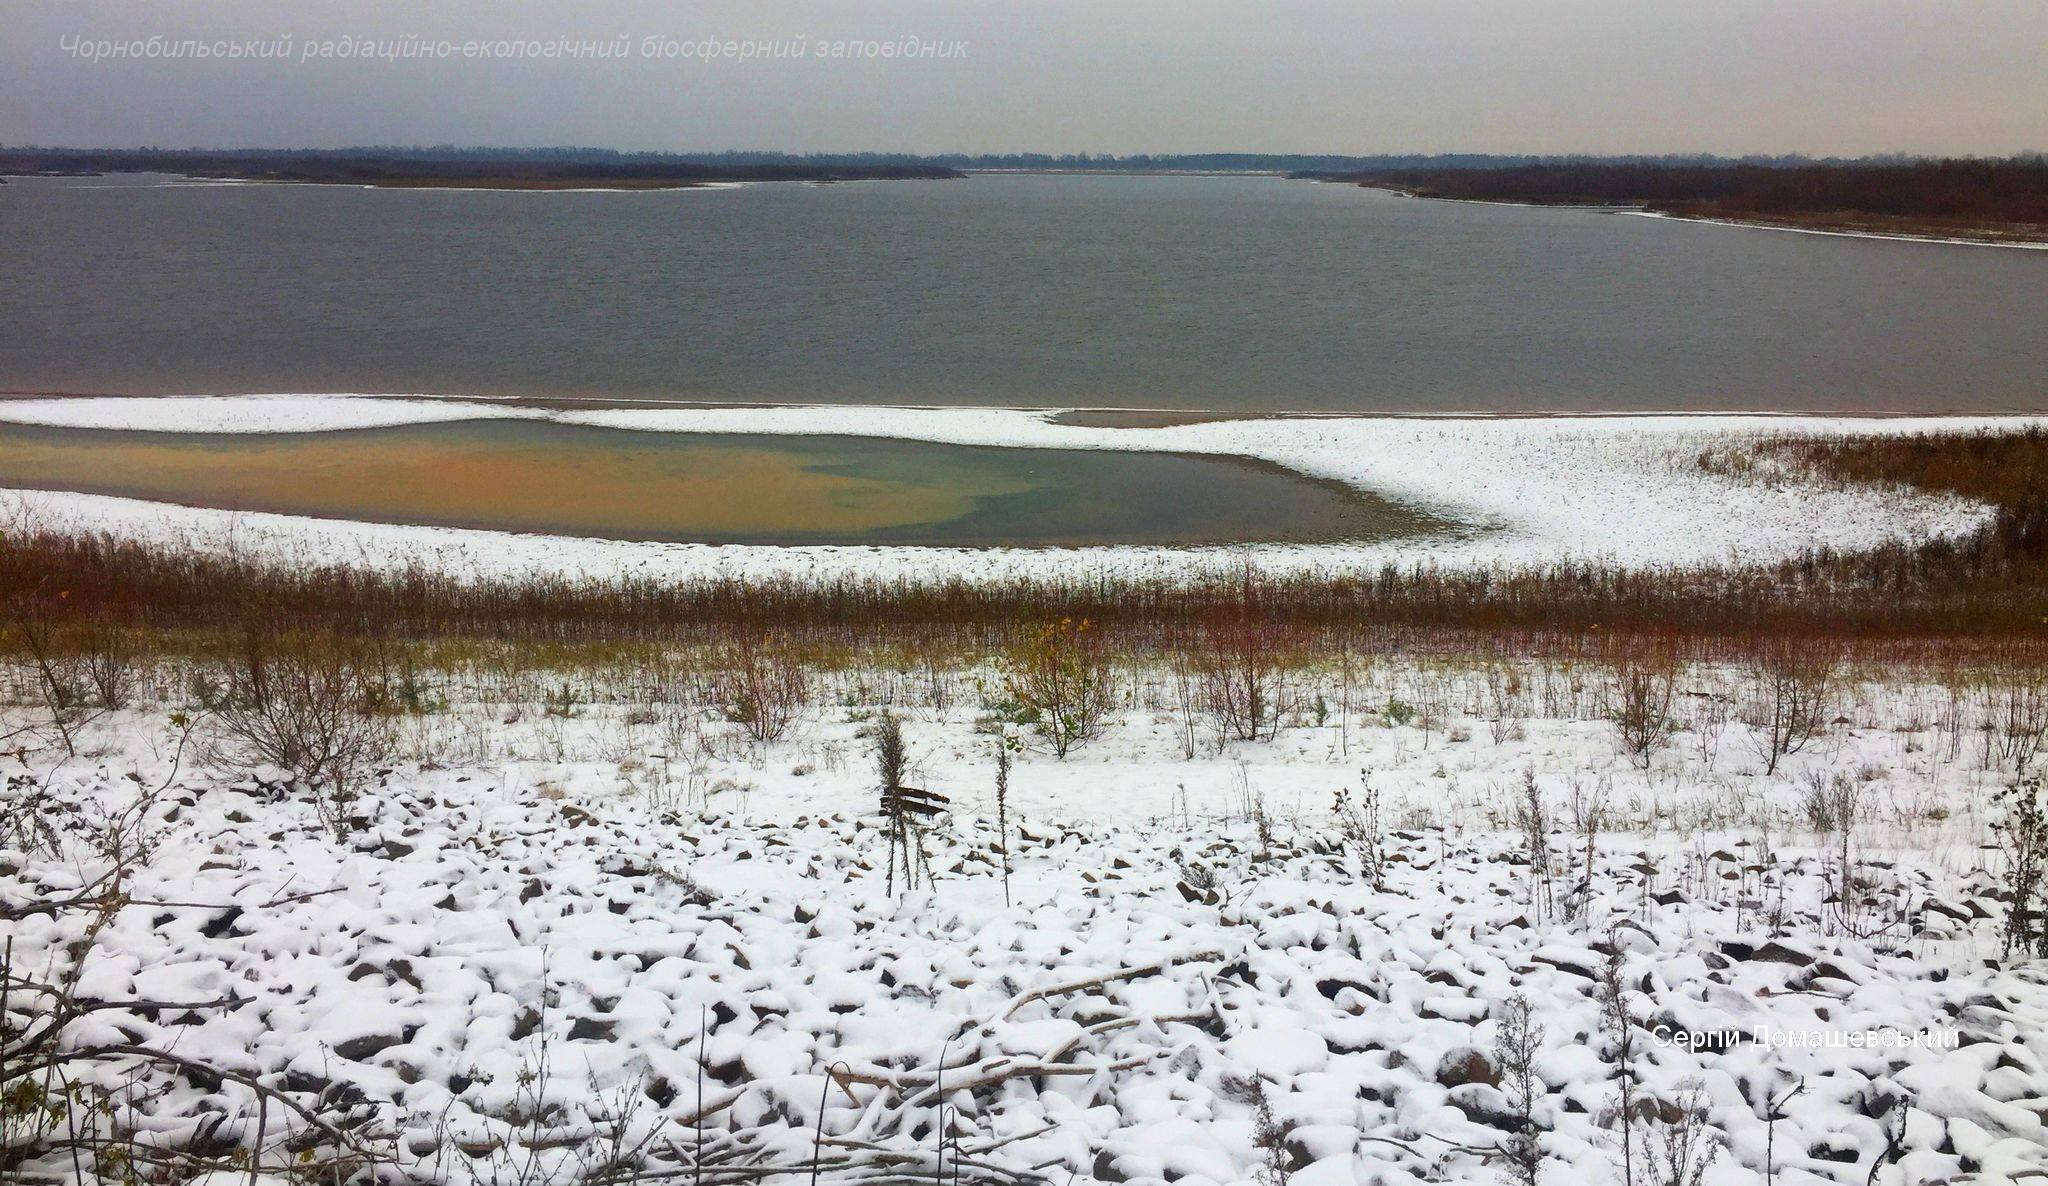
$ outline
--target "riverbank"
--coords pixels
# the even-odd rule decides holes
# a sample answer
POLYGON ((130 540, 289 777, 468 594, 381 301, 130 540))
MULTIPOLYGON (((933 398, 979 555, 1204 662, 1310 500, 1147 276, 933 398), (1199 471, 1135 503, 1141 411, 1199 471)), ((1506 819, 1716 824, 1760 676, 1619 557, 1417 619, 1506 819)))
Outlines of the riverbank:
POLYGON ((362 185, 389 188, 544 190, 691 188, 722 183, 770 181, 934 180, 965 177, 956 169, 918 164, 706 163, 650 155, 597 161, 522 154, 440 155, 425 151, 396 155, 362 152, 291 151, 25 150, 0 150, 0 174, 59 176, 156 173, 203 179, 362 185))
POLYGON ((1729 224, 1885 239, 2022 246, 2048 245, 2048 162, 2019 159, 1789 165, 1559 163, 1498 168, 1304 172, 1291 176, 1384 189, 1416 197, 1531 206, 1581 207, 1729 224))

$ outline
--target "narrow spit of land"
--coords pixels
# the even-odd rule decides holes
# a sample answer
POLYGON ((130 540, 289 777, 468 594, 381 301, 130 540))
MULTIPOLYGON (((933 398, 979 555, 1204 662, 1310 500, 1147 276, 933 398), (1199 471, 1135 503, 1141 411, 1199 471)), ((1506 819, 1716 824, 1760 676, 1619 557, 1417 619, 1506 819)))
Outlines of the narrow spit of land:
POLYGON ((1427 198, 1540 205, 1605 207, 1689 219, 1732 222, 1799 230, 1996 243, 2048 243, 2048 160, 2018 159, 1770 166, 1749 164, 1676 165, 1603 163, 1541 164, 1476 169, 1379 169, 1350 172, 1303 171, 1291 176, 1381 188, 1427 198))
POLYGON ((84 175, 118 173, 165 173, 201 179, 374 186, 382 188, 480 188, 514 190, 559 190, 592 189, 641 190, 692 188, 724 183, 776 181, 935 180, 965 176, 952 168, 919 164, 711 163, 671 159, 567 160, 536 156, 484 157, 303 152, 231 152, 116 150, 35 150, 0 152, 0 175, 84 175))

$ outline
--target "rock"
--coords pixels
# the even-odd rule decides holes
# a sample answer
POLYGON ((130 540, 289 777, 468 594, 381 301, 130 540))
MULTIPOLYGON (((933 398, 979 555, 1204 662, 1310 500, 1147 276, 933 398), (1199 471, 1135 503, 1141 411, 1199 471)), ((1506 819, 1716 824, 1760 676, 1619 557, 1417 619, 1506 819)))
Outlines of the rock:
POLYGON ((1444 1020, 1473 1024, 1485 1019, 1488 1009, 1484 1002, 1471 997, 1438 996, 1424 999, 1418 1007, 1418 1014, 1427 1019, 1444 1020))
POLYGON ((395 959, 383 966, 366 961, 358 963, 348 974, 348 981, 357 982, 374 977, 379 977, 390 981, 406 983, 417 991, 424 991, 424 986, 417 977, 409 960, 395 959))
POLYGON ((371 1034, 345 1040, 334 1045, 334 1053, 340 1059, 353 1062, 364 1062, 386 1049, 402 1044, 409 1038, 405 1033, 395 1034, 371 1034))
POLYGON ((1569 974, 1581 977, 1590 981, 1597 981, 1599 977, 1598 965, 1591 954, 1553 947, 1540 950, 1531 957, 1534 963, 1548 966, 1569 974))
POLYGON ((1677 1101, 1662 1098, 1654 1094, 1646 1093, 1636 1099, 1631 1109, 1639 1122, 1654 1122, 1668 1126, 1680 1125, 1686 1118, 1686 1108, 1677 1101))
POLYGON ((1469 1084, 1480 1084, 1490 1087, 1497 1087, 1501 1081, 1500 1071, 1486 1054, 1474 1046, 1453 1047, 1439 1063, 1436 1072, 1436 1080, 1440 1085, 1453 1088, 1469 1084))
POLYGON ((232 906, 208 922, 200 931, 202 936, 209 939, 220 939, 234 932, 234 926, 244 913, 240 906, 232 906))
POLYGON ((1480 1083, 1467 1083, 1451 1088, 1447 1100, 1473 1122, 1504 1131, 1518 1131, 1522 1125, 1522 1119, 1511 1106, 1505 1095, 1496 1087, 1480 1083))
POLYGON ((1972 914, 1967 910, 1953 904, 1933 899, 1927 899, 1922 904, 1922 910, 1928 913, 1943 915, 1958 921, 1967 922, 1972 920, 1972 914))
POLYGON ((614 1020, 583 1017, 574 1021, 567 1036, 570 1041, 585 1040, 608 1041, 613 1037, 616 1027, 614 1020))
POLYGON ((1757 949, 1748 958, 1754 961, 1780 963, 1793 966, 1804 966, 1813 962, 1814 958, 1810 953, 1804 952, 1774 940, 1757 949))

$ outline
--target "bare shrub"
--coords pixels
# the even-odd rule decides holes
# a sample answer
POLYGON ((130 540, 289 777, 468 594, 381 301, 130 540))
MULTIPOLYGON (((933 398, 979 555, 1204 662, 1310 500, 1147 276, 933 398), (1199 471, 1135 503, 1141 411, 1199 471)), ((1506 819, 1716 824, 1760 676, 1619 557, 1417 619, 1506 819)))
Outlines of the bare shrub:
POLYGON ((1525 848, 1525 857, 1530 867, 1529 901, 1536 922, 1540 924, 1546 913, 1554 908, 1551 874, 1551 854, 1548 842, 1551 818, 1532 769, 1523 772, 1522 793, 1514 808, 1514 825, 1521 832, 1525 848))
POLYGON ((1809 828, 1818 836, 1832 836, 1850 830, 1854 825, 1860 810, 1860 795, 1856 782, 1847 773, 1837 772, 1812 771, 1807 775, 1801 806, 1809 828))
POLYGON ((133 699, 140 674, 140 648, 132 635, 110 624, 99 614, 87 619, 80 634, 78 667, 80 675, 101 708, 112 711, 125 708, 133 699))
POLYGON ((1707 1173, 1725 1145, 1725 1139, 1708 1125, 1708 1103, 1703 1081, 1692 1077, 1680 1084, 1677 1098, 1665 1105, 1647 1109, 1632 1127, 1643 1168, 1652 1186, 1701 1186, 1707 1179, 1707 1173))
POLYGON ((1385 888, 1386 859, 1380 793, 1371 786, 1369 772, 1362 772, 1362 788, 1355 803, 1347 790, 1340 788, 1333 794, 1333 815, 1345 847, 1357 855, 1361 877, 1376 890, 1385 888))
POLYGON ((1482 714, 1488 723, 1491 740, 1497 745, 1519 738, 1523 731, 1523 718, 1527 715, 1528 699, 1519 670, 1510 665, 1497 663, 1485 668, 1482 686, 1482 714))
POLYGON ((1000 855, 1005 905, 1011 905, 1010 877, 1011 869, 1007 803, 1010 773, 1012 768, 1012 756, 1008 745, 1000 740, 996 747, 995 799, 997 808, 998 850, 1000 855))
POLYGON ((1265 1082, 1255 1075, 1239 1078, 1227 1076, 1222 1085, 1223 1094, 1253 1108, 1252 1143, 1261 1163, 1253 1172, 1252 1179, 1261 1186, 1286 1186, 1292 1177, 1287 1147, 1292 1125, 1281 1122, 1274 1111, 1265 1082))
POLYGON ((435 689, 433 677, 421 668, 415 646, 381 640, 371 651, 366 663, 366 675, 370 680, 378 708, 389 714, 425 716, 445 712, 448 706, 445 695, 435 689))
POLYGON ((273 637, 252 631, 228 666, 224 683, 211 707, 211 758, 233 766, 273 766, 285 769, 312 789, 328 823, 340 832, 358 775, 388 754, 391 737, 386 723, 376 712, 372 687, 356 657, 339 641, 291 635, 273 637))
POLYGON ((1199 695, 1201 706, 1215 721, 1222 739, 1248 742, 1272 738, 1292 705, 1287 671, 1282 658, 1286 644, 1285 632, 1245 616, 1206 625, 1201 634, 1196 654, 1200 676, 1199 695))
POLYGON ((1590 791, 1576 779, 1573 784, 1569 803, 1570 821, 1574 833, 1581 840, 1581 867, 1579 879, 1567 897, 1567 914, 1576 919, 1587 911, 1593 899, 1594 860, 1600 832, 1608 823, 1608 786, 1603 782, 1590 791))
POLYGON ((16 849, 32 857, 53 858, 59 854, 62 841, 59 824, 77 816, 77 807, 51 794, 46 780, 27 773, 9 775, 0 790, 0 848, 16 849))
POLYGON ((1863 785, 1846 772, 1808 772, 1802 805, 1808 823, 1819 838, 1833 840, 1828 860, 1833 866, 1833 901, 1835 918, 1846 927, 1855 928, 1851 918, 1857 913, 1857 888, 1851 859, 1854 828, 1864 813, 1863 785))
POLYGON ((811 674, 792 649, 776 638, 741 629, 717 649, 713 689, 726 717, 741 725, 750 740, 763 744, 781 740, 798 715, 808 706, 811 698, 811 674))
POLYGON ((872 731, 880 788, 885 794, 900 789, 904 784, 904 777, 907 766, 907 747, 903 737, 900 721, 893 713, 883 712, 877 719, 872 731))
POLYGON ((2048 892, 2048 803, 2044 803, 2042 780, 2030 779, 2015 783, 1997 793, 1994 801, 2005 810, 2000 833, 2007 858, 2006 879, 2008 915, 2003 938, 2006 957, 2017 953, 2048 959, 2048 909, 2042 901, 2048 892))
POLYGON ((1631 1007, 1622 946, 1618 931, 1607 936, 1606 957, 1596 974, 1595 993, 1599 1006, 1600 1028, 1614 1069, 1617 1085, 1615 1103, 1604 1119, 1619 1126, 1617 1142, 1622 1161, 1624 1186, 1635 1186, 1637 1159, 1634 1130, 1638 1119, 1640 1042, 1631 1007))
POLYGON ((1638 766, 1648 770, 1657 750, 1665 744, 1676 726, 1670 713, 1675 676, 1669 668, 1630 663, 1617 668, 1609 687, 1606 714, 1615 728, 1620 749, 1638 766))
POLYGON ((1194 759, 1198 751, 1198 717, 1202 703, 1200 670, 1195 658, 1185 646, 1175 645, 1167 653, 1169 690, 1173 697, 1172 706, 1176 735, 1183 757, 1188 760, 1194 759))
POLYGON ((1685 698, 1684 727, 1691 736, 1693 746, 1702 766, 1709 770, 1714 770, 1720 749, 1720 742, 1730 715, 1730 699, 1718 692, 1709 690, 1688 693, 1685 698))
POLYGON ((1544 1029, 1532 1020, 1532 1008, 1527 998, 1518 993, 1505 1004, 1495 1045, 1494 1060, 1501 1073, 1501 1087, 1507 1099, 1514 1126, 1500 1144, 1508 1164, 1510 1180, 1520 1186, 1538 1186, 1542 1164, 1539 1129, 1534 1116, 1535 1103, 1543 1093, 1543 1085, 1535 1070, 1535 1060, 1541 1049, 1544 1029))
POLYGON ((1801 750, 1825 730, 1838 666, 1832 654, 1818 646, 1776 641, 1755 648, 1746 664, 1752 686, 1739 715, 1751 733, 1751 743, 1765 764, 1765 774, 1774 774, 1782 758, 1801 750))
POLYGON ((1114 683, 1106 661, 1095 644, 1095 634, 1089 620, 1062 619, 1039 626, 1006 651, 1000 663, 1007 692, 1021 710, 1019 720, 1039 736, 1062 761, 1076 747, 1098 736, 1114 701, 1114 683))
POLYGON ((50 600, 40 586, 31 593, 18 595, 9 600, 9 608, 13 626, 32 662, 38 692, 48 712, 48 723, 54 731, 68 756, 77 756, 77 730, 85 723, 87 696, 77 677, 73 664, 67 663, 53 644, 50 617, 45 611, 45 602, 50 600))
POLYGON ((1985 689, 1983 696, 1985 703, 1981 727, 1983 745, 1982 766, 2021 775, 2048 749, 2048 677, 2033 673, 1999 687, 1985 689))

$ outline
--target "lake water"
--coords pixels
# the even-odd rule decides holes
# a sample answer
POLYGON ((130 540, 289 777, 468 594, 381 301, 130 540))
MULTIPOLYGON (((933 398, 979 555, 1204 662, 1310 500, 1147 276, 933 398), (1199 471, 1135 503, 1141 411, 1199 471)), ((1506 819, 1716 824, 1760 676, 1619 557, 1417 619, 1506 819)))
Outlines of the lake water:
POLYGON ((976 176, 966 180, 639 193, 421 192, 309 186, 151 184, 150 178, 14 179, 0 193, 0 389, 132 393, 331 391, 794 401, 1403 412, 1699 409, 1924 411, 2048 409, 2048 252, 1881 242, 1691 225, 1591 212, 1423 202, 1350 187, 1258 177, 976 176))
POLYGON ((0 425, 0 487, 83 491, 194 505, 350 519, 623 539, 756 544, 1087 545, 1124 543, 1174 545, 1393 538, 1446 526, 1363 493, 1242 460, 1154 453, 986 448, 854 437, 701 436, 519 421, 474 421, 351 431, 295 434, 176 434, 0 425))

